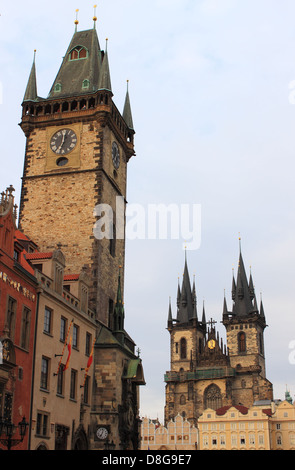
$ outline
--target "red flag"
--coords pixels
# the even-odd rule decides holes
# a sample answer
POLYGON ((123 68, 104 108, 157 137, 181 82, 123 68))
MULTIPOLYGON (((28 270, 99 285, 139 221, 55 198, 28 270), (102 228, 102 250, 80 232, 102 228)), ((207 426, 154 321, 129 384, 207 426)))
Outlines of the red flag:
POLYGON ((66 364, 64 368, 64 371, 68 369, 69 365, 70 358, 72 349, 72 337, 70 337, 70 340, 68 344, 68 356, 66 364))

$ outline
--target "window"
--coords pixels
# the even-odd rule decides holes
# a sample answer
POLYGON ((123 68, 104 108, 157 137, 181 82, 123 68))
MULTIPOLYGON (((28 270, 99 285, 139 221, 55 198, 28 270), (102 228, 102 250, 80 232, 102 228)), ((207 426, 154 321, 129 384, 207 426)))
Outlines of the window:
POLYGON ((264 445, 264 436, 263 434, 259 434, 258 439, 259 446, 260 445, 264 445))
POLYGON ((218 437, 214 436, 212 438, 212 446, 217 446, 217 438, 218 437))
POLYGON ((51 327, 52 315, 52 311, 47 307, 45 307, 44 320, 44 332, 50 334, 51 332, 51 327))
POLYGON ((48 386, 49 370, 49 359, 42 357, 41 368, 41 376, 40 387, 43 389, 48 390, 48 386))
POLYGON ((67 320, 63 317, 61 317, 60 334, 60 339, 63 343, 65 341, 66 337, 66 328, 67 320))
POLYGON ((240 443, 241 445, 245 445, 246 443, 246 441, 245 436, 241 436, 240 439, 240 443))
POLYGON ((214 384, 211 384, 205 391, 204 398, 205 404, 205 408, 209 408, 215 410, 221 407, 222 406, 222 402, 221 393, 219 387, 214 384))
POLYGON ((72 369, 71 372, 70 390, 70 398, 74 400, 76 399, 76 391, 77 375, 77 371, 72 369))
POLYGON ((59 369, 57 380, 57 394, 59 395, 63 395, 64 381, 64 366, 62 363, 59 369))
POLYGON ((36 434, 44 437, 48 435, 49 433, 48 425, 49 421, 48 416, 47 414, 42 413, 38 412, 40 413, 37 413, 37 417, 36 434))
POLYGON ((249 434, 249 444, 251 445, 255 445, 255 435, 253 434, 249 434))
POLYGON ((77 349, 78 349, 78 344, 79 328, 78 326, 74 324, 73 327, 73 347, 77 349))
POLYGON ((116 255, 116 228, 115 224, 112 224, 111 228, 110 226, 110 234, 109 247, 109 251, 112 257, 115 257, 116 255))
POLYGON ((85 79, 84 81, 83 79, 82 88, 83 89, 88 89, 90 84, 89 80, 85 79))
POLYGON ((16 315, 16 313, 17 301, 10 297, 8 298, 7 313, 7 318, 8 334, 9 338, 13 340, 14 338, 14 334, 16 315))
POLYGON ((21 343, 21 347, 28 350, 29 348, 30 325, 31 313, 30 309, 24 306, 23 311, 22 318, 21 343))
POLYGON ((181 405, 185 405, 186 401, 186 399, 185 395, 181 395, 180 399, 180 403, 181 405))
POLYGON ((77 46, 71 51, 69 57, 71 61, 73 60, 77 60, 84 59, 88 57, 88 53, 87 49, 81 46, 77 46))
POLYGON ((226 439, 225 435, 220 435, 220 445, 226 445, 226 439))
POLYGON ((90 378, 91 377, 87 376, 85 381, 84 388, 84 396, 83 394, 84 403, 87 404, 89 403, 89 388, 90 378))
POLYGON ((277 430, 281 429, 281 424, 279 423, 276 424, 276 428, 277 430))
POLYGON ((54 91, 57 92, 61 92, 62 88, 61 84, 59 83, 57 83, 54 88, 54 91))
POLYGON ((182 359, 186 359, 187 355, 187 343, 185 338, 181 338, 180 343, 180 358, 182 359))
POLYGON ((90 356, 91 348, 91 335, 90 333, 86 333, 86 337, 85 354, 88 356, 90 356))
POLYGON ((238 335, 238 351, 244 353, 242 352, 246 352, 246 336, 244 332, 240 332, 238 335))

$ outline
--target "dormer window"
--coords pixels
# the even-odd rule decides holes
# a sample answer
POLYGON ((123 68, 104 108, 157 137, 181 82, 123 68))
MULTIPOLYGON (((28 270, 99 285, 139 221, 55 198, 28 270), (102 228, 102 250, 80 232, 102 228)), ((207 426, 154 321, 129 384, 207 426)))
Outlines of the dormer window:
POLYGON ((88 56, 88 52, 86 48, 81 46, 77 46, 70 52, 69 57, 70 60, 75 60, 86 59, 88 56))
POLYGON ((89 87, 90 83, 88 79, 84 79, 86 80, 83 80, 82 87, 82 89, 89 89, 89 87))
POLYGON ((57 92, 61 92, 62 88, 61 84, 59 83, 57 83, 54 88, 54 91, 57 92))

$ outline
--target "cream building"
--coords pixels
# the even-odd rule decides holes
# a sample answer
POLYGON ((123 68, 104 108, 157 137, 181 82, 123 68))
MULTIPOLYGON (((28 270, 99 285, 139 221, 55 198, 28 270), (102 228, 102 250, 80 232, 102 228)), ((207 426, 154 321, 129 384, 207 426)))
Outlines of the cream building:
POLYGON ((141 450, 195 450, 197 445, 198 432, 197 428, 179 414, 174 418, 176 419, 170 421, 166 427, 148 418, 143 418, 141 426, 141 450))
POLYGON ((30 450, 58 450, 85 449, 89 448, 89 435, 92 377, 92 370, 87 374, 85 370, 91 362, 92 347, 96 336, 94 313, 88 309, 88 282, 86 273, 64 276, 65 259, 63 254, 59 248, 53 252, 41 253, 36 252, 27 254, 27 258, 35 269, 35 275, 39 283, 38 304, 34 366, 34 377, 32 407, 30 421, 30 450))

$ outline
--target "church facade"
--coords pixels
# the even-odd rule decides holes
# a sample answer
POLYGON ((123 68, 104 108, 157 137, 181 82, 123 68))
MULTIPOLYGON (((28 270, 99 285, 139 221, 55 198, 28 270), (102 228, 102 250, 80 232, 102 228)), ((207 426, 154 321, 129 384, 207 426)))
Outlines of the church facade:
POLYGON ((195 283, 191 284, 188 270, 187 259, 185 262, 182 286, 178 286, 177 301, 177 316, 173 317, 171 304, 169 310, 167 328, 171 337, 170 364, 170 370, 166 372, 164 379, 166 384, 165 424, 179 414, 195 425, 205 409, 217 410, 225 406, 243 406, 250 408, 256 400, 273 400, 273 390, 271 382, 266 378, 264 340, 264 331, 266 323, 262 301, 258 309, 252 276, 247 279, 242 253, 240 251, 237 278, 232 280, 232 296, 233 304, 232 311, 228 311, 226 299, 224 299, 222 322, 226 332, 226 346, 215 327, 216 322, 212 319, 207 321, 204 307, 200 319, 197 310, 197 300, 195 283))

